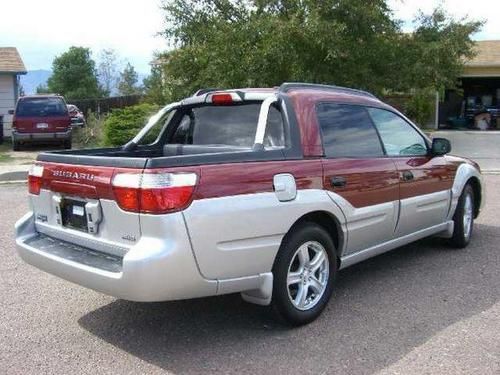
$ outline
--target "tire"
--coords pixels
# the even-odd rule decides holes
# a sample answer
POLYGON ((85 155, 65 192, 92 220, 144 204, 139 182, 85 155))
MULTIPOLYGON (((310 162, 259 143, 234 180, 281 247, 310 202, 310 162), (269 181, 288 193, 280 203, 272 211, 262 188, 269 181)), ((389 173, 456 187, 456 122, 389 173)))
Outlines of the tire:
POLYGON ((20 143, 17 141, 13 141, 12 147, 13 149, 13 151, 20 151, 20 143))
POLYGON ((72 147, 72 142, 71 140, 68 140, 64 141, 64 148, 67 149, 71 149, 72 147))
POLYGON ((331 237, 321 226, 311 222, 306 222, 293 229, 285 238, 281 246, 273 266, 273 292, 272 305, 278 316, 290 325, 297 326, 309 323, 316 319, 324 309, 330 298, 333 290, 333 286, 337 271, 337 263, 335 253, 335 247, 331 237), (324 257, 319 257, 320 252, 324 257), (294 281, 289 285, 289 280, 294 281))
POLYGON ((458 202, 456 210, 453 218, 454 224, 454 229, 452 238, 450 239, 450 243, 453 247, 460 248, 465 248, 470 242, 472 236, 473 230, 475 206, 473 187, 468 183, 464 188, 458 202))

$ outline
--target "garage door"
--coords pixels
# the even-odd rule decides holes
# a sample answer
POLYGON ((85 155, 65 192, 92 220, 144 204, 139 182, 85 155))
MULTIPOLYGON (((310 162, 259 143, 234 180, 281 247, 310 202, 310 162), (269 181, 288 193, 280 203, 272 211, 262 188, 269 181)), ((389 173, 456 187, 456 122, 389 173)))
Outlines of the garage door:
POLYGON ((15 109, 14 79, 12 75, 0 75, 0 115, 4 115, 4 135, 10 136, 11 130, 12 116, 8 115, 8 111, 15 109))

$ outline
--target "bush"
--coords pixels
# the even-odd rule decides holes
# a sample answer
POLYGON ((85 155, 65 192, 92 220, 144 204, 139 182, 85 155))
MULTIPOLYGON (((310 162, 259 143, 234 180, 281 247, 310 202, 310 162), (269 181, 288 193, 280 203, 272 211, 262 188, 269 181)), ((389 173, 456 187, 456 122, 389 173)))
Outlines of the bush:
POLYGON ((419 89, 413 94, 410 99, 406 104, 404 110, 407 116, 411 119, 418 125, 422 128, 424 127, 433 121, 433 116, 435 109, 435 92, 431 89, 419 89))
POLYGON ((86 126, 82 128, 73 128, 73 133, 72 135, 73 139, 74 147, 79 148, 92 148, 99 147, 103 145, 103 126, 106 116, 98 117, 93 112, 89 111, 86 117, 86 126))
POLYGON ((108 115, 104 122, 104 145, 111 146, 119 146, 124 144, 131 140, 145 124, 148 118, 158 111, 159 107, 155 105, 145 103, 120 109, 115 109, 108 115))

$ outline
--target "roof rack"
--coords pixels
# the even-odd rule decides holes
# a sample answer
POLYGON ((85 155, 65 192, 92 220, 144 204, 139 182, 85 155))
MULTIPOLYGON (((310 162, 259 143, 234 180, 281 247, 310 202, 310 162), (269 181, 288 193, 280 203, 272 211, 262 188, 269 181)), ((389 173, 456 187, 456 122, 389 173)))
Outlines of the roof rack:
POLYGON ((284 83, 279 87, 279 91, 283 92, 287 92, 293 89, 308 89, 327 90, 335 92, 341 92, 355 94, 368 97, 377 99, 376 96, 366 91, 339 86, 319 84, 305 83, 291 83, 284 83))

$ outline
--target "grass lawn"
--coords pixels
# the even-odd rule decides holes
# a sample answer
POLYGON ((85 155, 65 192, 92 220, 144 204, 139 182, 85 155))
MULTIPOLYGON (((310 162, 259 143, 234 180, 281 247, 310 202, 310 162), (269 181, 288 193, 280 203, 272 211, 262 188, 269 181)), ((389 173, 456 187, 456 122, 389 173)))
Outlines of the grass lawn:
POLYGON ((12 145, 9 140, 5 140, 0 146, 0 165, 13 164, 31 164, 32 159, 24 155, 19 157, 12 153, 12 145))
POLYGON ((6 163, 12 160, 12 156, 7 153, 8 152, 12 150, 12 146, 10 142, 5 142, 5 141, 1 144, 0 145, 0 163, 6 163))

